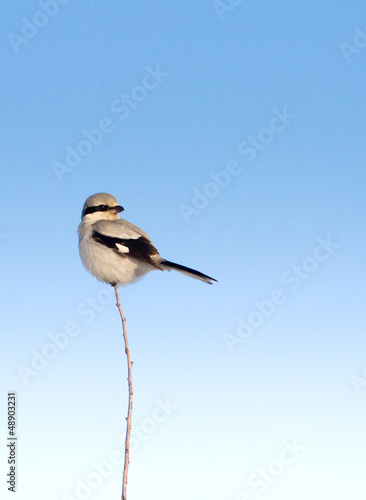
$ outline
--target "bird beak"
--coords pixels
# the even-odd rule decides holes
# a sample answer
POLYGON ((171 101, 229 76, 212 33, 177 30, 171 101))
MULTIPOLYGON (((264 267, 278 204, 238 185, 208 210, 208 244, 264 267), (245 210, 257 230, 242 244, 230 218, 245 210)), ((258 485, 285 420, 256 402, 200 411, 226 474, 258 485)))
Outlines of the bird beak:
POLYGON ((112 206, 111 211, 112 211, 116 213, 118 213, 124 211, 124 208, 121 206, 118 205, 113 207, 112 206))

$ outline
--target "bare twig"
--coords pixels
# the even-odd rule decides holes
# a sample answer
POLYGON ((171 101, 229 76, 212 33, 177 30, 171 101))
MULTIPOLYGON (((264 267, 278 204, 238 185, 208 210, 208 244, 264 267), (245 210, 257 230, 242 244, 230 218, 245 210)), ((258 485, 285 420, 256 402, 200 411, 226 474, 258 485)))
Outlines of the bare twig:
POLYGON ((127 500, 127 481, 129 462, 129 447, 131 427, 132 408, 133 400, 132 372, 132 363, 130 358, 130 354, 128 342, 126 326, 126 322, 119 299, 118 289, 117 285, 114 286, 116 297, 117 302, 116 304, 119 310, 122 322, 126 356, 127 356, 128 372, 129 401, 128 405, 127 424, 125 444, 125 455, 123 475, 122 496, 122 500, 127 500))

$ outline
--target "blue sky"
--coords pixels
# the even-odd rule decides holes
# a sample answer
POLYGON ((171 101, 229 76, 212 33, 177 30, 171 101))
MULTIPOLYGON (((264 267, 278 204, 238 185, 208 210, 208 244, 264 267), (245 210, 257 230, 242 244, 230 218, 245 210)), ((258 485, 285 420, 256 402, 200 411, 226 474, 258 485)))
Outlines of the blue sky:
MULTIPOLYGON (((127 395, 126 366, 120 321, 111 289, 86 273, 79 259, 76 232, 85 198, 99 191, 111 192, 125 208, 124 217, 147 231, 163 257, 200 270, 219 280, 212 287, 176 273, 151 273, 135 284, 120 290, 134 365, 133 443, 128 490, 128 499, 175 500, 328 500, 364 500, 366 492, 364 419, 366 388, 365 295, 365 161, 366 5, 360 1, 184 1, 86 2, 46 0, 9 3, 1 7, 2 97, 2 144, 0 245, 3 284, 1 324, 2 340, 2 470, 8 472, 6 441, 6 393, 14 389, 18 400, 17 490, 19 499, 55 500, 120 498, 127 395)), ((4 476, 0 489, 10 498, 4 476)))

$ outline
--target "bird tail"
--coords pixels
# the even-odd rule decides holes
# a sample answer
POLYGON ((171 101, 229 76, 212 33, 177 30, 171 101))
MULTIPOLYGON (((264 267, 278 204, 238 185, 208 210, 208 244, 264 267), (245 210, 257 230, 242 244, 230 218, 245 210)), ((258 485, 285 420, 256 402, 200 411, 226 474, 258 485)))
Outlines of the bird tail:
POLYGON ((160 263, 164 270, 175 270, 190 277, 201 280, 209 284, 212 284, 212 281, 218 281, 200 272, 182 265, 174 263, 170 261, 164 260, 163 259, 160 263))

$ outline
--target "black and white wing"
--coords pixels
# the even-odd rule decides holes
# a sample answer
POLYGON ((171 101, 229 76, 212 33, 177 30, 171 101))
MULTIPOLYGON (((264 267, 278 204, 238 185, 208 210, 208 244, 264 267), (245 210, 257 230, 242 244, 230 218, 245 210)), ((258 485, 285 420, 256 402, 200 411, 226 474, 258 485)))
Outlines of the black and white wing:
POLYGON ((92 237, 95 242, 109 248, 124 258, 128 257, 145 262, 160 270, 163 270, 159 265, 160 256, 157 250, 153 245, 147 234, 136 226, 122 219, 114 221, 99 221, 93 224, 93 228, 92 237))

